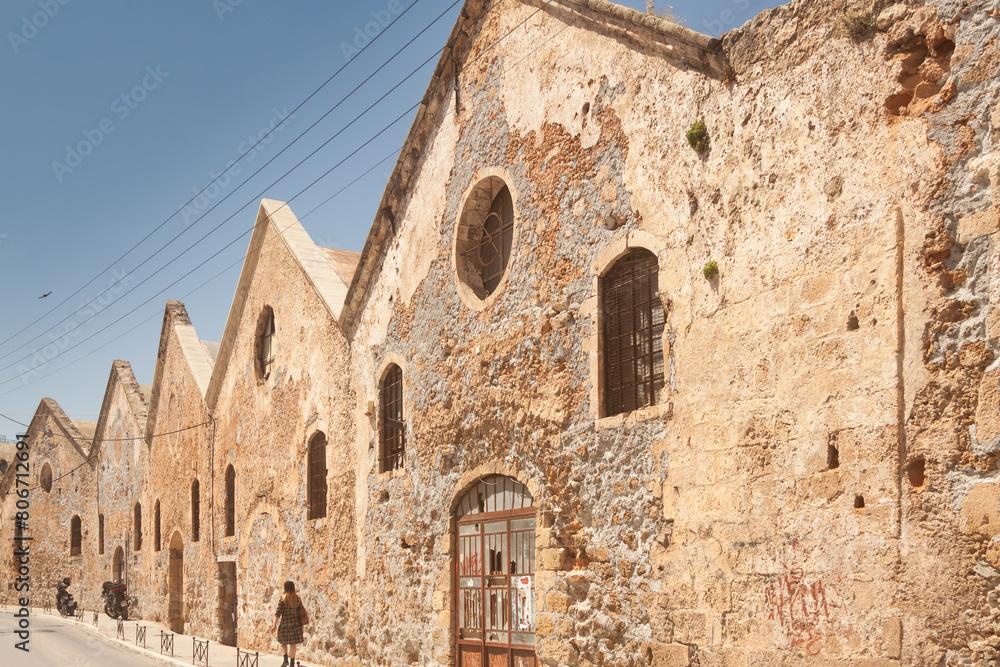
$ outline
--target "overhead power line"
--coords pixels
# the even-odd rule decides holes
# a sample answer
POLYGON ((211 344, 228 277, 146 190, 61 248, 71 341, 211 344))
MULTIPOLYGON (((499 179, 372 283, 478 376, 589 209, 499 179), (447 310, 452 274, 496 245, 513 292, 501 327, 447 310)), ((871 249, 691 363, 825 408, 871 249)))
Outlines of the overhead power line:
MULTIPOLYGON (((135 250, 158 231, 186 207, 198 198, 226 172, 224 171, 214 178, 186 202, 128 250, 62 301, 55 305, 45 313, 15 333, 0 342, 0 346, 6 344, 67 303, 135 250)), ((385 30, 381 31, 359 50, 357 54, 334 72, 328 79, 311 93, 277 124, 238 157, 233 164, 238 164, 245 156, 255 150, 257 146, 271 135, 289 117, 299 110, 349 66, 357 57, 376 42, 402 17, 422 0, 415 0, 387 24, 385 30)), ((0 357, 2 359, 23 347, 23 345, 0 357)))
MULTIPOLYGON (((59 352, 54 358, 61 356, 69 351, 78 347, 103 332, 151 301, 206 264, 242 238, 251 233, 254 228, 251 228, 238 236, 225 246, 218 251, 165 288, 137 306, 127 313, 83 340, 68 348, 59 352)), ((391 121, 378 132, 367 140, 305 187, 298 192, 292 197, 287 200, 283 207, 285 207, 305 192, 313 187, 336 169, 341 166, 348 160, 362 150, 387 131, 393 126, 418 108, 422 102, 417 102, 404 111, 391 121)), ((495 47, 528 21, 550 4, 551 0, 547 0, 545 3, 495 41, 469 62, 471 64, 484 57, 495 47)), ((568 24, 544 40, 522 58, 498 74, 494 79, 495 80, 521 63, 534 54, 539 48, 564 31, 568 24)), ((182 255, 202 241, 248 206, 253 203, 265 192, 267 188, 264 190, 206 234, 194 244, 181 253, 182 255)), ((315 151, 298 163, 268 187, 271 187, 297 168, 304 162, 314 155, 318 150, 315 151)), ((406 77, 403 82, 418 71, 443 50, 443 48, 437 51, 433 54, 406 77)), ((402 81, 388 92, 359 115, 356 119, 368 111, 388 96, 390 93, 401 85, 402 81)), ((10 378, 10 379, 0 382, 0 386, 8 384, 17 378, 10 378)), ((491 10, 505 0, 499 0, 489 9, 491 10)), ((320 206, 324 205, 339 192, 326 199, 320 206)), ((126 293, 126 295, 135 289, 140 286, 137 285, 126 293)), ((24 385, 30 384, 42 378, 37 378, 24 385)), ((447 85, 448 82, 441 82, 439 86, 447 85)), ((12 366, 9 365, 0 370, 5 370, 12 366)), ((115 300, 117 301, 126 296, 124 295, 115 300)), ((8 394, 12 392, 6 392, 0 396, 8 394)), ((141 282, 146 282, 151 276, 141 282)), ((344 132, 342 128, 338 133, 344 132)), ((58 370, 59 370, 70 364, 67 364, 58 370)), ((50 373, 42 377, 47 377, 50 373)), ((325 146, 329 141, 323 144, 325 146)), ((161 271, 166 265, 160 269, 161 271)), ((317 209, 309 212, 311 213, 317 209)))

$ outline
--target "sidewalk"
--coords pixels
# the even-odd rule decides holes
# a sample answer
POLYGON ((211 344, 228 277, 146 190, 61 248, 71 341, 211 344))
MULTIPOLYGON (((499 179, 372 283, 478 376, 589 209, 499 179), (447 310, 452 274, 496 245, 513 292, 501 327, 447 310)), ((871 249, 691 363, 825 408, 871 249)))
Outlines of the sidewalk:
MULTIPOLYGON (((161 632, 170 635, 169 628, 158 623, 141 619, 123 621, 124 641, 118 638, 118 622, 100 611, 96 628, 93 621, 94 612, 86 609, 82 621, 62 616, 54 609, 49 612, 37 607, 31 607, 31 615, 61 620, 66 623, 76 625, 90 632, 106 643, 120 646, 171 667, 198 665, 205 665, 204 660, 193 662, 194 636, 173 633, 173 658, 168 650, 161 654, 161 632), (141 640, 136 644, 137 628, 145 627, 145 649, 141 640)), ((207 666, 212 667, 237 667, 237 648, 209 640, 207 666)), ((260 652, 257 667, 281 667, 282 656, 260 652)), ((253 667, 255 651, 251 651, 248 666, 253 667)), ((196 637, 200 642, 205 640, 200 637, 196 637)), ((241 649, 241 656, 247 652, 241 649)), ((307 663, 308 667, 317 663, 307 663)))

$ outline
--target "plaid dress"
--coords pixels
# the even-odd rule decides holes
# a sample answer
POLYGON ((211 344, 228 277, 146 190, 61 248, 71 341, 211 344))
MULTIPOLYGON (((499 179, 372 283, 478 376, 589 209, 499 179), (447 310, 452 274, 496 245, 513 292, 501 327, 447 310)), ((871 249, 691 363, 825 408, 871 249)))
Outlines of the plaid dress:
POLYGON ((276 617, 280 619, 277 631, 277 640, 279 644, 286 645, 302 643, 304 641, 303 634, 303 627, 301 621, 301 604, 292 606, 293 605, 286 604, 284 600, 280 600, 276 613, 276 617))

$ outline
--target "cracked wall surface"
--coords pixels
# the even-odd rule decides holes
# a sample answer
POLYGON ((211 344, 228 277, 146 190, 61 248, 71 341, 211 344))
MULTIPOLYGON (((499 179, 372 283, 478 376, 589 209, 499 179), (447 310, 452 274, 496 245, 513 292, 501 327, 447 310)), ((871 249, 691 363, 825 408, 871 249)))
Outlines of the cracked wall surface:
MULTIPOLYGON (((145 531, 160 500, 162 552, 145 545, 135 565, 148 617, 170 620, 167 543, 177 534, 183 543, 185 629, 218 639, 226 635, 226 582, 234 586, 239 645, 267 651, 267 628, 282 580, 298 582, 315 621, 302 655, 329 665, 457 665, 455 575, 458 501, 484 477, 501 474, 525 484, 536 508, 535 651, 545 665, 993 665, 1000 649, 1000 376, 994 307, 1000 164, 994 154, 1000 10, 985 2, 822 4, 802 0, 767 11, 717 42, 601 2, 506 2, 499 11, 469 1, 446 47, 345 295, 327 288, 291 213, 262 204, 263 228, 255 232, 220 355, 196 362, 184 306, 168 304, 147 433, 179 432, 119 449, 110 442, 146 420, 123 384, 109 386, 98 479, 72 491, 81 500, 99 489, 115 536, 127 537, 130 499, 141 496, 145 531), (630 247, 655 253, 662 305, 665 388, 657 404, 618 416, 604 410, 601 278, 630 247), (494 294, 476 296, 462 251, 475 233, 463 216, 487 184, 503 181, 511 191, 515 227, 508 268, 494 294), (379 471, 379 383, 390 362, 402 368, 406 454, 402 470, 379 471), (307 519, 307 445, 318 432, 327 436, 327 517, 307 519), (264 379, 255 357, 265 308, 275 312, 276 362, 264 379), (236 534, 224 535, 225 469, 236 469, 236 534), (202 539, 190 542, 191 475, 201 482, 202 539), (699 119, 710 130, 710 150, 693 151, 684 134, 699 119), (702 269, 711 260, 719 272, 707 280, 702 269)), ((71 449, 46 435, 35 456, 73 459, 71 449)), ((44 404, 35 420, 47 435, 61 420, 44 404)), ((68 522, 65 508, 46 500, 45 522, 68 522)), ((78 567, 57 548, 42 557, 54 567, 78 567)), ((93 563, 108 569, 111 541, 93 563)))

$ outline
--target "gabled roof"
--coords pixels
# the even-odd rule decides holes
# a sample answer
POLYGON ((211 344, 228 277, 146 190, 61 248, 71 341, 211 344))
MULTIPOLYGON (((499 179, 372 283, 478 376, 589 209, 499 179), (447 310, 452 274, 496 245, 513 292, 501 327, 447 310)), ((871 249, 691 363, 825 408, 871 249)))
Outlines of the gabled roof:
POLYGON ((168 300, 165 307, 153 383, 148 395, 148 418, 145 422, 145 433, 147 441, 155 431, 155 424, 157 418, 167 350, 171 331, 176 334, 188 369, 197 386, 202 397, 207 389, 213 366, 212 358, 198 337, 183 303, 176 301, 168 300))
MULTIPOLYGON (((357 315, 363 310, 369 287, 377 275, 386 252, 396 233, 397 210, 406 199, 424 151, 447 100, 453 92, 453 79, 465 55, 472 28, 486 12, 486 0, 466 0, 443 50, 385 189, 347 294, 339 326, 349 335, 357 315)), ((604 0, 548 0, 538 9, 565 17, 569 22, 584 29, 604 32, 639 47, 648 46, 667 59, 701 71, 715 78, 724 78, 726 67, 720 41, 658 16, 645 13, 604 0)), ((525 5, 539 5, 537 0, 521 0, 525 5)))
POLYGON ((315 244, 285 202, 262 198, 256 221, 217 355, 213 370, 205 395, 206 403, 210 410, 214 408, 230 357, 244 309, 246 297, 253 280, 260 253, 270 224, 284 244, 300 269, 330 313, 335 322, 340 320, 348 285, 343 277, 348 259, 345 254, 331 264, 330 257, 325 250, 315 244))
POLYGON ((120 384, 140 430, 135 436, 139 437, 146 427, 147 413, 147 403, 140 386, 136 381, 129 362, 121 360, 114 360, 104 395, 99 418, 95 426, 93 436, 101 435, 95 439, 95 445, 101 442, 107 427, 111 404, 116 386, 120 384))
POLYGON ((55 400, 51 398, 43 398, 40 403, 31 422, 29 442, 37 442, 39 437, 39 424, 43 421, 46 414, 50 415, 61 432, 60 435, 64 436, 83 459, 88 459, 93 449, 93 436, 97 425, 93 422, 70 419, 55 400))

